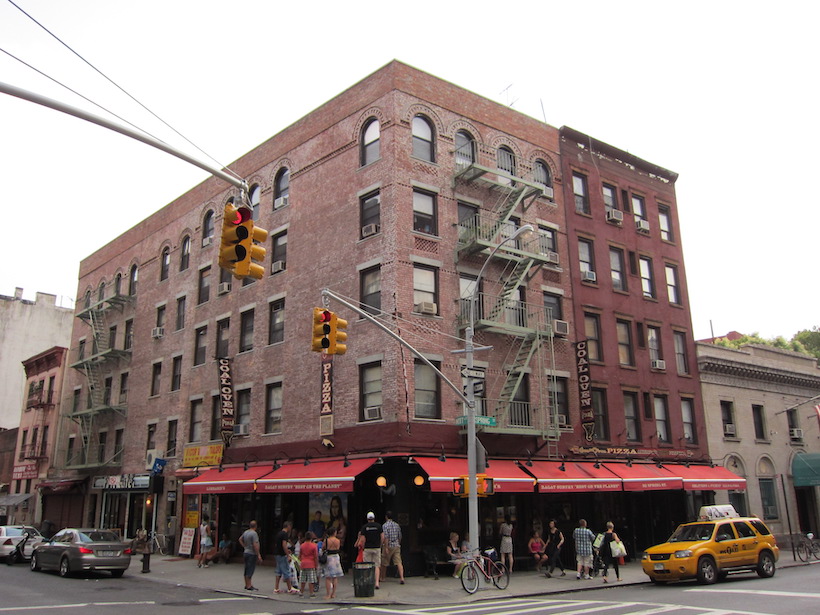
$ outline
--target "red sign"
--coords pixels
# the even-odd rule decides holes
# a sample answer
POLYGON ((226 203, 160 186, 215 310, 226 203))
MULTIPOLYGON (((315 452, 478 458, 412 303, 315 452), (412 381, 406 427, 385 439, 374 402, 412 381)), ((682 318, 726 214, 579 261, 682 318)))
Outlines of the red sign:
POLYGON ((17 480, 34 479, 38 478, 38 465, 37 462, 13 466, 12 476, 12 480, 17 480))

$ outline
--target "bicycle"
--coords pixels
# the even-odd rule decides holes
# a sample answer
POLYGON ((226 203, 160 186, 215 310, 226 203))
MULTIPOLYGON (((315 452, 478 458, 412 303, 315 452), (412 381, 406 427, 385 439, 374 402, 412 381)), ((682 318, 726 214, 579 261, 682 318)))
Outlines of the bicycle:
POLYGON ((484 577, 487 581, 491 580, 496 588, 503 590, 507 588, 509 584, 510 573, 506 566, 502 563, 496 561, 491 557, 486 553, 477 555, 462 568, 460 575, 462 586, 468 594, 473 594, 478 590, 480 582, 479 574, 484 577))
POLYGON ((151 542, 152 552, 157 553, 164 556, 166 549, 166 537, 164 534, 154 533, 151 542))
POLYGON ((801 561, 808 562, 812 556, 816 559, 820 560, 820 541, 815 540, 813 533, 810 532, 804 536, 801 535, 801 541, 796 546, 796 552, 801 561))

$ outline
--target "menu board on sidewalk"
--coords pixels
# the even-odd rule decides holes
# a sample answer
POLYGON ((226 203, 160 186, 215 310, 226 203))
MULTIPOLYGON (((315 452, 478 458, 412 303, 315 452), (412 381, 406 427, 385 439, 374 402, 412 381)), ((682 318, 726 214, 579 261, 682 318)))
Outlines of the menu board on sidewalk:
POLYGON ((183 528, 178 553, 180 555, 192 555, 193 543, 196 531, 196 528, 183 528))

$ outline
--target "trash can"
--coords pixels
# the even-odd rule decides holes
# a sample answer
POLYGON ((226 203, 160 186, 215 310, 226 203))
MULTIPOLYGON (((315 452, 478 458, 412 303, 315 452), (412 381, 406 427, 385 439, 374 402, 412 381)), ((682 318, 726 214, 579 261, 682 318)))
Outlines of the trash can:
POLYGON ((354 593, 355 597, 373 597, 375 592, 375 564, 372 562, 354 562, 353 575, 354 593))

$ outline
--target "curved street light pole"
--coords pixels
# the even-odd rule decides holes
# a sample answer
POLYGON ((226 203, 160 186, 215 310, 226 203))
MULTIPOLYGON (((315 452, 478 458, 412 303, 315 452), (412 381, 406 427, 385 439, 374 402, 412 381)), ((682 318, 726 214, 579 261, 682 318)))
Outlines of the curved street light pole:
POLYGON ((501 246, 525 233, 529 233, 535 230, 532 225, 527 224, 520 227, 512 234, 493 247, 475 279, 475 286, 470 298, 469 320, 465 333, 465 359, 467 371, 467 437, 469 485, 468 490, 468 528, 470 544, 474 545, 474 549, 479 549, 480 530, 478 517, 477 468, 475 394, 472 374, 472 370, 474 366, 473 355, 475 348, 473 343, 476 305, 478 298, 479 284, 487 266, 501 246))

